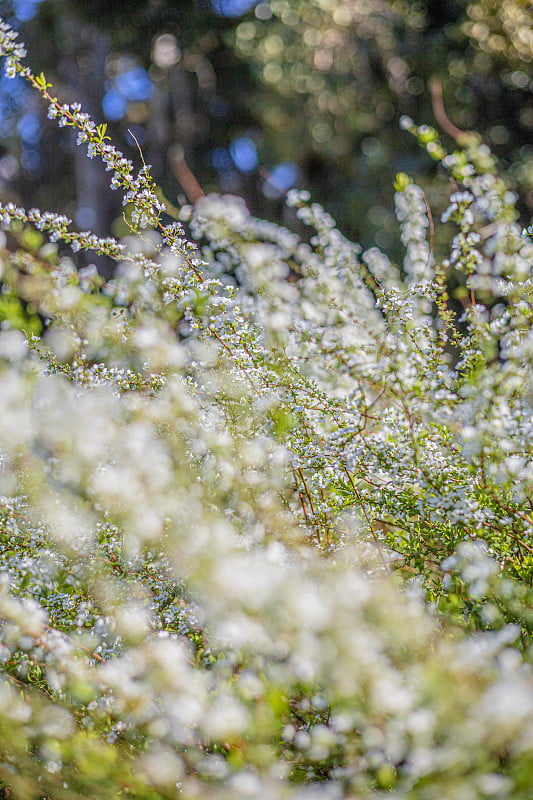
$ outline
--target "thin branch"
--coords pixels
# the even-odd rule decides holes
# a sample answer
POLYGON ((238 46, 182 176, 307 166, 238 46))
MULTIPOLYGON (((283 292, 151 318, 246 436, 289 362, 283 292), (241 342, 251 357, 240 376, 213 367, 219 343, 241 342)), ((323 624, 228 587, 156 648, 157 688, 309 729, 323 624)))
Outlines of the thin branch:
POLYGON ((379 539, 374 528, 374 526, 358 490, 353 479, 345 465, 342 466, 343 470, 347 476, 360 507, 366 520, 372 536, 375 542, 380 559, 384 568, 387 570, 388 566, 382 551, 382 544, 379 539))
POLYGON ((316 516, 316 513, 313 502, 312 497, 309 490, 301 467, 299 467, 297 471, 298 471, 304 487, 310 506, 313 516, 316 516))
POLYGON ((178 144, 173 144, 168 151, 168 159, 173 173, 183 190, 189 202, 195 204, 200 198, 205 196, 205 193, 185 160, 183 147, 178 144))
POLYGON ((146 168, 146 164, 140 144, 138 140, 132 131, 128 127, 128 132, 134 141, 138 149, 143 166, 146 168))
POLYGON ((429 88, 431 96, 433 113, 437 122, 444 132, 450 136, 455 140, 465 132, 456 126, 449 118, 444 107, 442 84, 438 79, 432 79, 429 83, 429 88))
MULTIPOLYGON (((44 628, 51 633, 58 633, 70 641, 74 646, 83 651, 102 664, 106 663, 105 659, 93 650, 76 641, 68 634, 48 625, 44 625, 44 628)), ((51 650, 49 643, 39 639, 41 645, 50 650, 51 650)))

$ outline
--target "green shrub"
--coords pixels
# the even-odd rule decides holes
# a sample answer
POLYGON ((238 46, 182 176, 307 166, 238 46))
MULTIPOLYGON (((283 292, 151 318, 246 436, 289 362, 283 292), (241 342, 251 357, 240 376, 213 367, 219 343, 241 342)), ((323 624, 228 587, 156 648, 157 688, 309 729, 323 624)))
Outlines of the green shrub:
POLYGON ((3 226, 32 226, 60 245, 57 257, 23 243, 2 253, 3 283, 43 327, 30 329, 7 317, 0 334, 0 544, 2 555, 0 582, 0 778, 8 798, 301 798, 528 799, 533 778, 531 649, 532 457, 531 237, 516 224, 515 197, 498 177, 489 150, 472 134, 449 156, 431 129, 403 120, 457 183, 444 219, 456 226, 446 259, 434 254, 434 221, 422 190, 405 175, 397 178, 396 210, 406 254, 402 266, 393 265, 377 247, 362 253, 302 191, 287 198, 313 232, 309 244, 283 228, 252 218, 239 198, 209 195, 181 212, 190 237, 178 223, 168 224, 148 167, 137 173, 77 104, 61 104, 26 66, 12 31, 2 22, 0 45, 8 75, 22 75, 49 101, 51 117, 78 130, 78 142, 110 167, 112 184, 132 207, 131 236, 122 242, 72 231, 67 217, 1 204, 3 226), (115 278, 105 283, 90 266, 78 271, 65 246, 105 253, 118 263, 115 278), (464 313, 457 319, 446 289, 453 274, 464 313))

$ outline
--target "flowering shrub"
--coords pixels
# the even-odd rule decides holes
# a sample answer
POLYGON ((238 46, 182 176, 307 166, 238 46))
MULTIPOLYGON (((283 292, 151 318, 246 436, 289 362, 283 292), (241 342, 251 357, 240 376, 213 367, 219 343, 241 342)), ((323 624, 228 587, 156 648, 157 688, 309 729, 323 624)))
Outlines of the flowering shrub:
POLYGON ((433 130, 402 121, 450 174, 455 187, 442 223, 453 222, 454 234, 446 258, 435 252, 435 221, 423 191, 404 174, 397 177, 396 207, 406 259, 397 267, 377 247, 364 252, 340 234, 331 218, 303 192, 292 192, 287 199, 313 234, 308 243, 281 227, 253 218, 239 198, 210 195, 182 211, 182 223, 167 224, 148 167, 135 176, 132 166, 76 104, 63 105, 25 65, 13 32, 1 22, 0 46, 8 75, 23 75, 50 103, 50 116, 79 131, 79 143, 105 162, 132 212, 132 234, 121 242, 72 231, 65 217, 2 203, 0 213, 10 244, 2 252, 2 282, 12 310, 0 333, 0 545, 3 557, 0 572, 0 778, 5 798, 239 798, 399 798, 423 800, 529 799, 533 774, 533 690, 529 633, 533 624, 532 562, 532 238, 516 224, 515 197, 498 176, 489 151, 474 134, 465 135, 457 152, 447 155, 433 130), (118 263, 114 279, 105 283, 91 267, 77 270, 66 247, 103 252, 118 263), (461 316, 453 308, 447 289, 452 275, 460 284, 461 316), (28 235, 33 226, 57 246, 28 235))

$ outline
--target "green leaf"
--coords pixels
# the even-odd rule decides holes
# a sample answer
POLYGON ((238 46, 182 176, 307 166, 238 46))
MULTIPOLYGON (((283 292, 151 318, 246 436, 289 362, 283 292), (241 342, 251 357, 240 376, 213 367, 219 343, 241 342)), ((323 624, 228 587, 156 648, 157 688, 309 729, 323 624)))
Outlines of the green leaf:
POLYGON ((405 173, 397 173, 395 179, 394 183, 394 187, 395 191, 400 192, 404 191, 409 185, 413 184, 412 178, 405 173))

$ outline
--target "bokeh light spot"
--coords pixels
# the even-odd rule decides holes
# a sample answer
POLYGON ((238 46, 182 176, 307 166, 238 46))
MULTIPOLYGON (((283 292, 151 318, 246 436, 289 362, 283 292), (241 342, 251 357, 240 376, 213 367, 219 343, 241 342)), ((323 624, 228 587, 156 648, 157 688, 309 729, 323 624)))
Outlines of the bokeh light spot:
POLYGON ((166 32, 156 38, 153 46, 152 55, 153 62, 161 69, 168 69, 176 64, 179 60, 181 56, 181 52, 178 46, 177 41, 175 36, 166 32))
POLYGON ((258 0, 212 0, 212 8, 218 15, 228 17, 237 17, 247 12, 257 4, 258 0))
POLYGON ((32 19, 37 12, 37 7, 43 0, 14 0, 13 6, 14 8, 14 13, 17 19, 21 22, 26 22, 32 19))
POLYGON ((121 95, 128 100, 133 101, 146 101, 153 95, 153 84, 148 74, 144 68, 140 67, 135 67, 118 75, 115 80, 115 84, 116 88, 121 95))
POLYGON ((253 141, 248 137, 241 137, 234 140, 230 146, 230 153, 236 167, 242 172, 247 173, 252 171, 257 167, 258 159, 256 147, 253 141))
POLYGON ((127 101, 123 96, 113 89, 109 89, 105 94, 102 101, 103 112, 108 120, 117 121, 125 116, 127 109, 127 101))
POLYGON ((40 123, 38 117, 33 113, 26 113, 20 119, 17 126, 18 131, 24 144, 29 145, 35 145, 40 141, 41 133, 40 123))
POLYGON ((265 196, 271 199, 277 199, 281 197, 291 188, 296 184, 300 176, 300 171, 298 166, 292 162, 284 162, 274 167, 270 172, 267 179, 263 187, 263 192, 265 196))

